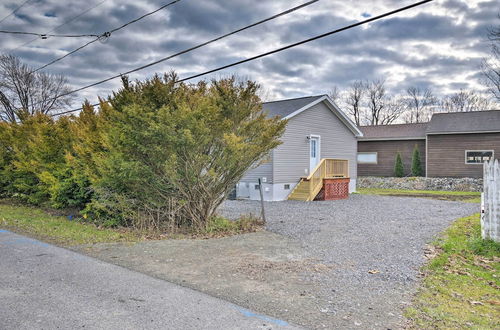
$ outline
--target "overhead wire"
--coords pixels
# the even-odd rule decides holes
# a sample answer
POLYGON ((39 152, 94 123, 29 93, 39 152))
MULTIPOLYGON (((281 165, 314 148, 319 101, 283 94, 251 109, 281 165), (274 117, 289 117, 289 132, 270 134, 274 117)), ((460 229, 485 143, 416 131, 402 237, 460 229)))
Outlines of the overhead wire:
MULTIPOLYGON (((102 1, 90 7, 73 17, 65 21, 61 24, 53 28, 47 32, 47 34, 53 32, 66 25, 76 20, 87 13, 103 4, 103 3, 107 1, 108 0, 102 0, 102 1)), ((12 51, 14 51, 31 43, 39 39, 39 37, 35 37, 22 44, 11 50, 12 51)))
POLYGON ((202 47, 233 35, 256 26, 277 18, 291 13, 319 1, 320 0, 312 0, 302 4, 289 9, 269 17, 237 29, 222 35, 199 44, 191 47, 155 61, 139 67, 113 76, 99 81, 89 85, 84 86, 80 88, 70 92, 70 94, 95 86, 120 77, 155 65, 170 59, 187 53, 202 47))
POLYGON ((62 56, 53 60, 50 62, 37 68, 32 72, 36 72, 45 68, 53 64, 62 60, 67 57, 96 42, 102 40, 109 38, 112 34, 126 27, 151 15, 172 5, 183 0, 174 0, 160 7, 153 11, 147 13, 135 19, 124 24, 109 31, 107 31, 98 36, 94 39, 84 44, 62 56))
POLYGON ((17 7, 9 14, 0 20, 0 24, 1 23, 11 16, 15 14, 25 5, 30 1, 32 0, 25 0, 22 4, 17 7))
MULTIPOLYGON (((288 45, 263 53, 238 61, 206 71, 177 80, 176 82, 183 82, 234 66, 238 65, 258 59, 307 43, 356 27, 399 13, 433 1, 435 0, 423 0, 373 17, 336 29, 288 45)), ((112 77, 65 93, 58 96, 59 97, 66 96, 91 87, 101 84, 122 75, 112 77)), ((54 114, 54 116, 78 111, 82 109, 82 107, 54 114)), ((146 66, 140 66, 142 67, 127 71, 127 74, 138 71, 146 66)), ((156 64, 164 61, 163 60, 152 62, 156 64)), ((99 104, 100 103, 94 104, 94 106, 99 104)))
POLYGON ((99 37, 99 35, 93 34, 53 34, 47 33, 49 34, 42 33, 28 32, 22 31, 18 31, 0 30, 0 33, 7 34, 28 35, 34 35, 43 39, 45 38, 45 39, 49 37, 63 37, 70 38, 89 37, 99 37))

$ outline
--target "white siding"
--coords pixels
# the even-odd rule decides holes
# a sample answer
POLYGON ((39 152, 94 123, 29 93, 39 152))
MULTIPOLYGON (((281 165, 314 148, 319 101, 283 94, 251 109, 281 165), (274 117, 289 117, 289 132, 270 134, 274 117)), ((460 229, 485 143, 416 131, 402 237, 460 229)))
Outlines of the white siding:
POLYGON ((290 119, 282 139, 283 143, 275 149, 273 154, 274 162, 272 167, 273 171, 273 183, 281 183, 298 182, 300 177, 309 175, 309 141, 306 136, 313 134, 321 136, 320 154, 321 158, 331 158, 348 159, 350 164, 349 169, 351 181, 355 182, 357 175, 357 165, 356 161, 357 153, 357 140, 353 133, 343 123, 323 102, 321 102, 290 119))

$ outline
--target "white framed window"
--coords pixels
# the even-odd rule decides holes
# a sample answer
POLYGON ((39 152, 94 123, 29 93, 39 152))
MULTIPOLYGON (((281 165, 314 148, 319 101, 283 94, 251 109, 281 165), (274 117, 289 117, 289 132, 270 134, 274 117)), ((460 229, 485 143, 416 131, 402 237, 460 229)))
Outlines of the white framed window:
POLYGON ((465 163, 468 164, 481 164, 494 158, 494 151, 492 150, 466 150, 465 153, 465 163))
POLYGON ((360 164, 377 164, 378 162, 378 156, 377 152, 358 152, 357 157, 357 162, 360 164))

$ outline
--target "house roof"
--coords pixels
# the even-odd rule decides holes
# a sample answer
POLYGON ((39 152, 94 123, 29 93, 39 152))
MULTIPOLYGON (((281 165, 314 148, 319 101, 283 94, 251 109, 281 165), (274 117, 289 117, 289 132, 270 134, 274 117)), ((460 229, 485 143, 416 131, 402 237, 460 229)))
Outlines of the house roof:
POLYGON ((283 118, 287 117, 294 112, 323 97, 325 95, 319 95, 315 96, 312 96, 281 100, 262 103, 263 110, 268 112, 269 116, 273 117, 276 116, 283 118))
POLYGON ((413 124, 400 124, 388 125, 366 126, 362 126, 358 128, 363 132, 363 137, 359 140, 402 140, 421 139, 425 139, 428 123, 415 123, 413 124))
POLYGON ((492 110, 488 111, 466 112, 438 113, 433 115, 428 127, 427 132, 429 134, 448 134, 473 133, 500 132, 500 111, 496 110, 492 110))
POLYGON ((289 119, 295 116, 321 102, 323 102, 342 123, 357 137, 363 136, 362 132, 358 128, 338 106, 326 95, 319 95, 315 96, 311 96, 268 102, 262 103, 263 110, 268 113, 269 116, 277 116, 283 119, 289 119))

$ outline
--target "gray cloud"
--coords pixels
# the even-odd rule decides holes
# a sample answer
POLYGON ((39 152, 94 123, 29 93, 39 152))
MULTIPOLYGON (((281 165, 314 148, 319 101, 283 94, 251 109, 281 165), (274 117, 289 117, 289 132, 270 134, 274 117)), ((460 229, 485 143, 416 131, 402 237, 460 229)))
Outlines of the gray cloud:
MULTIPOLYGON (((234 74, 251 78, 260 82, 273 97, 290 97, 325 93, 335 85, 343 89, 355 80, 386 79, 388 87, 397 93, 411 85, 433 88, 438 95, 465 88, 482 89, 481 78, 478 66, 482 58, 488 54, 487 30, 498 23, 498 1, 483 1, 447 0, 416 8, 408 12, 328 37, 287 51, 201 78, 206 79, 234 74)), ((98 42, 48 68, 48 72, 66 75, 74 88, 97 81, 169 55, 219 35, 275 14, 303 2, 299 1, 210 0, 204 1, 185 0, 115 33, 104 45, 98 42)), ((143 79, 156 73, 176 70, 181 77, 201 72, 325 32, 410 3, 397 0, 376 0, 369 3, 319 2, 286 16, 145 70, 131 75, 131 79, 143 79)), ((141 1, 121 0, 106 0, 104 3, 56 31, 60 33, 101 33, 133 19, 166 3, 162 0, 141 1)), ((103 0, 77 1, 70 4, 59 0, 36 0, 0 25, 3 29, 46 32, 103 0)), ((29 37, 0 35, 0 47, 3 52, 11 52, 36 68, 78 47, 90 39, 55 39, 39 40, 15 50, 19 45, 27 41, 29 37)), ((104 96, 119 87, 119 79, 78 93, 75 104, 87 98, 94 102, 98 95, 104 96)), ((0 12, 7 13, 17 7, 19 0, 4 0, 0 5, 0 12)))

